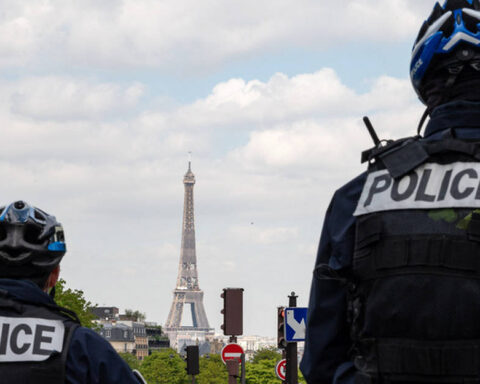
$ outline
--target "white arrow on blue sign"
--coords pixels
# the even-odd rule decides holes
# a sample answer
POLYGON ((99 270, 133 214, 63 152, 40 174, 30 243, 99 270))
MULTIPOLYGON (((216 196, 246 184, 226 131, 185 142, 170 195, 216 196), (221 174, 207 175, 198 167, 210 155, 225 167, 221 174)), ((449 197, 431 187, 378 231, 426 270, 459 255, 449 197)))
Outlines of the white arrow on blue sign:
POLYGON ((298 307, 291 307, 289 308, 285 308, 285 340, 288 342, 297 342, 305 340, 306 320, 308 308, 298 307))

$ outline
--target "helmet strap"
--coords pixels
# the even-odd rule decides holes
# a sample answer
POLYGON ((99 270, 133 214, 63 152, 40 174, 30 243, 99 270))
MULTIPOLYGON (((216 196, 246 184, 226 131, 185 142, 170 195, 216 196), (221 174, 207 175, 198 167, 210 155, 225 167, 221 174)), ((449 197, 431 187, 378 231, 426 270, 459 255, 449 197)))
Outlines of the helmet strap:
POLYGON ((427 118, 430 114, 430 109, 431 108, 427 107, 424 112, 420 120, 417 130, 417 135, 420 136, 421 131, 425 122, 427 118))

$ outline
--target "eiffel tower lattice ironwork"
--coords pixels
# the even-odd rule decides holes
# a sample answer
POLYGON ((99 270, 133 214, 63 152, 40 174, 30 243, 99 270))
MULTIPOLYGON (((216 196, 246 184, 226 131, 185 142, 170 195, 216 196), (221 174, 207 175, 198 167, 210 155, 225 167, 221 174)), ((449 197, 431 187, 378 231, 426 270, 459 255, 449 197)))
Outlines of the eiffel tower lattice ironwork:
POLYGON ((183 222, 181 251, 176 288, 173 293, 173 302, 164 328, 166 332, 175 333, 186 331, 197 331, 208 333, 213 331, 209 325, 203 303, 203 291, 199 289, 196 252, 194 218, 194 208, 193 189, 195 182, 195 177, 191 170, 191 163, 189 162, 188 170, 184 177, 183 181, 185 189, 184 200, 183 222), (191 314, 193 326, 182 326, 182 318, 187 305, 191 305, 191 314))

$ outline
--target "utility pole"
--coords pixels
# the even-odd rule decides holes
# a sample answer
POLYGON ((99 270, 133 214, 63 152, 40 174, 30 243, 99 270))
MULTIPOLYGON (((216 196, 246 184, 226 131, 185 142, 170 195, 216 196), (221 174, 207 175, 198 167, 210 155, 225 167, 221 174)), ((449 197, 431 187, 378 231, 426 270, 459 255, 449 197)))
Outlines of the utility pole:
MULTIPOLYGON (((286 348, 284 352, 286 356, 286 379, 285 384, 298 384, 298 366, 297 343, 295 342, 288 342, 286 348)), ((297 296, 293 291, 289 297, 289 307, 297 307, 297 296)))

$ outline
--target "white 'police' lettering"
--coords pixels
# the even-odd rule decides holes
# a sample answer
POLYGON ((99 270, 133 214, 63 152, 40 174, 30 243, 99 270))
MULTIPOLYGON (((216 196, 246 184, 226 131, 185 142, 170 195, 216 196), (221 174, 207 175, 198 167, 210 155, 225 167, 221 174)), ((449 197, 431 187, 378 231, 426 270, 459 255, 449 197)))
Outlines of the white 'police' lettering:
POLYGON ((369 174, 356 209, 354 216, 358 216, 374 212, 390 210, 452 208, 480 208, 480 163, 466 163, 459 162, 447 165, 428 163, 419 167, 399 180, 393 180, 386 169, 369 174))
POLYGON ((0 317, 0 362, 16 362, 39 361, 47 360, 54 351, 62 352, 65 329, 63 322, 59 320, 51 320, 36 318, 22 318, 0 317))

